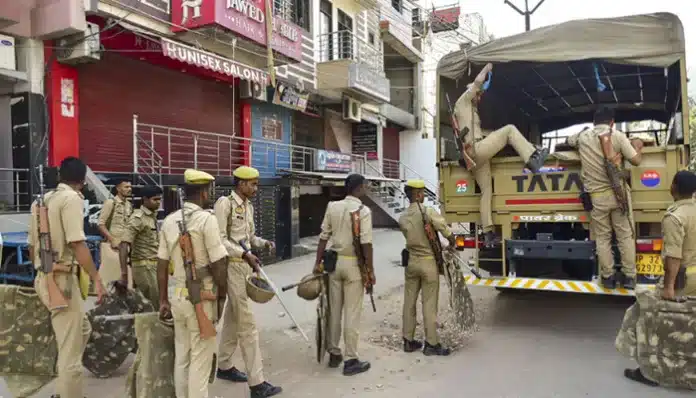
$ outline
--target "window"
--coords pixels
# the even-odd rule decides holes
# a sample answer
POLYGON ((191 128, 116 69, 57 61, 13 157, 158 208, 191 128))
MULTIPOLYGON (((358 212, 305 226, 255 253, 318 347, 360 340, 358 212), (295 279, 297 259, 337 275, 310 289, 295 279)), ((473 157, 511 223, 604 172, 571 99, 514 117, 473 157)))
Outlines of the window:
POLYGON ((337 27, 338 33, 339 59, 353 59, 353 18, 338 8, 338 22, 337 27))
POLYGON ((320 60, 323 62, 333 60, 333 35, 330 34, 333 31, 332 4, 325 0, 321 0, 320 5, 320 11, 318 24, 319 30, 320 60))
POLYGON ((402 1, 400 0, 392 0, 392 7, 400 13, 402 12, 402 1))
POLYGON ((375 43, 375 34, 373 32, 369 32, 368 35, 368 41, 370 45, 374 45, 375 43))
POLYGON ((311 19, 310 14, 310 0, 273 0, 274 14, 280 16, 285 20, 290 21, 308 31, 311 29, 310 23, 311 19))
POLYGON ((282 122, 276 118, 268 117, 264 117, 262 120, 262 137, 267 140, 282 141, 282 122))

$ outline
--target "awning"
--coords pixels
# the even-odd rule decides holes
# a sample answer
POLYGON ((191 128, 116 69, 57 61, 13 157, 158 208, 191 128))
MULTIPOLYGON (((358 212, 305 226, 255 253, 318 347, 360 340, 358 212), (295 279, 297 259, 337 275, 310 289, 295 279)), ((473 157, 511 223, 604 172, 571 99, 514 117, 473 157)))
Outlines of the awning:
MULTIPOLYGON (((291 170, 281 169, 280 172, 297 177, 311 179, 328 180, 332 182, 338 182, 342 185, 344 181, 349 175, 349 174, 338 173, 301 171, 297 170, 291 170)), ((393 179, 381 176, 377 176, 363 175, 367 180, 381 182, 392 182, 399 183, 403 181, 397 179, 393 179)), ((340 185, 335 183, 331 185, 340 185)))

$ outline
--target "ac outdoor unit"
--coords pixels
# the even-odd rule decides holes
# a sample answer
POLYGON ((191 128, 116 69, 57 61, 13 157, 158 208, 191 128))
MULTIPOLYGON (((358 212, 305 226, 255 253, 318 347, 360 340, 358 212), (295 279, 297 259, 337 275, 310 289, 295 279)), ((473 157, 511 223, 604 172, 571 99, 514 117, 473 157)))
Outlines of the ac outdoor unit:
POLYGON ((16 69, 15 42, 15 40, 13 37, 0 34, 0 69, 3 69, 15 71, 16 69))
POLYGON ((349 120, 355 122, 361 122, 361 103, 358 101, 348 96, 344 96, 342 103, 342 112, 343 120, 349 120))
POLYGON ((59 62, 70 64, 75 64, 98 61, 101 57, 100 49, 100 29, 99 25, 93 23, 87 22, 87 27, 85 31, 59 40, 58 45, 60 48, 57 52, 57 58, 59 62))
POLYGON ((240 84, 240 99, 255 99, 263 102, 267 101, 267 92, 266 87, 263 87, 260 83, 242 80, 240 84))

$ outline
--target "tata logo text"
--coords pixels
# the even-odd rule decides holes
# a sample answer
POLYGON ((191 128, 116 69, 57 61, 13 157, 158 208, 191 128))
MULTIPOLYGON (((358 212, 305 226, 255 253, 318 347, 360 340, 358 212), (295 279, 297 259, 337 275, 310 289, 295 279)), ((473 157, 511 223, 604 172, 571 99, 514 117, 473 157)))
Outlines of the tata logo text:
POLYGON ((574 186, 577 190, 581 190, 581 181, 578 173, 573 172, 568 174, 562 173, 549 173, 529 175, 523 175, 511 176, 512 180, 516 182, 516 190, 518 193, 527 192, 565 192, 573 190, 574 186))

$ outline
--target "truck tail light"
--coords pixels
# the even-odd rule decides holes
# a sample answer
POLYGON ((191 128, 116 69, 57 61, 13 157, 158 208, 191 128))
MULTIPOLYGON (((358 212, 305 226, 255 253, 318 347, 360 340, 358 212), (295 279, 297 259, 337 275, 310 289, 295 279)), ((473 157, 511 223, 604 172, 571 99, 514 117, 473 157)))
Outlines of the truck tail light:
POLYGON ((475 237, 468 236, 462 235, 456 235, 455 238, 455 248, 458 250, 463 250, 467 248, 475 248, 476 246, 475 237))
POLYGON ((663 245, 663 240, 659 238, 655 239, 636 239, 636 252, 661 252, 663 245))

